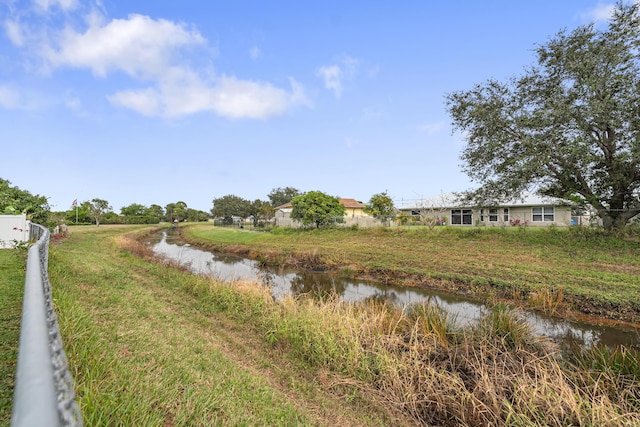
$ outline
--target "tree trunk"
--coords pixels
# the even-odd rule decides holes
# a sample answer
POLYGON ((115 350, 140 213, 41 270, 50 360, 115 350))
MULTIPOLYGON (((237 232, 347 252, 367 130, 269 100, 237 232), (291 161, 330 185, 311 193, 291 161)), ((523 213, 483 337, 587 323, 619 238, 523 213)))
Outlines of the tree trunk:
POLYGON ((606 231, 618 231, 623 229, 627 224, 630 219, 637 215, 637 211, 627 211, 620 213, 613 214, 609 211, 604 210, 599 212, 599 216, 600 216, 603 222, 603 226, 606 231))

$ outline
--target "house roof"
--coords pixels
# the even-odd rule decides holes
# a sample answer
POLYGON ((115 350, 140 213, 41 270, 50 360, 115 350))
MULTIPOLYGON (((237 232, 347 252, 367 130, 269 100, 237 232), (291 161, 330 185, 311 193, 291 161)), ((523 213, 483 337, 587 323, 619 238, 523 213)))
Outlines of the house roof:
POLYGON ((367 206, 363 203, 355 200, 356 199, 350 198, 339 198, 339 202, 346 208, 363 209, 367 206))
MULTIPOLYGON (((522 194, 521 197, 498 203, 497 206, 504 207, 546 206, 568 205, 569 201, 553 197, 543 196, 533 193, 528 192, 522 194)), ((467 208, 471 206, 465 205, 458 201, 456 193, 446 193, 439 196, 428 198, 398 208, 402 210, 432 208, 467 208)))

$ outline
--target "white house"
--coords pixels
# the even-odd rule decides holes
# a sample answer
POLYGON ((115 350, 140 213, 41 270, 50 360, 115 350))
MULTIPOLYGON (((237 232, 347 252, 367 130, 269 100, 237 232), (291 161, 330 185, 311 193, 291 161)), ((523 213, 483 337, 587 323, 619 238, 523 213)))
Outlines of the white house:
POLYGON ((422 200, 414 204, 399 207, 400 211, 409 216, 424 216, 436 217, 440 222, 457 226, 483 225, 492 226, 518 225, 539 226, 547 226, 551 225, 564 226, 575 224, 580 220, 576 217, 572 217, 572 204, 565 200, 528 193, 518 198, 492 206, 480 207, 464 205, 460 203, 454 193, 448 193, 440 196, 422 200))
POLYGON ((29 222, 26 218, 25 213, 20 215, 0 215, 0 249, 5 248, 13 248, 16 242, 26 242, 29 238, 29 222))

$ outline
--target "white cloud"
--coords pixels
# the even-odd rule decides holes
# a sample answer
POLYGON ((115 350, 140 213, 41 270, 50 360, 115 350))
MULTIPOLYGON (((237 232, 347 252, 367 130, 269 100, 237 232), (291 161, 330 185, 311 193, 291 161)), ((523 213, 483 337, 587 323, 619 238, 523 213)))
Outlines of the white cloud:
POLYGON ((25 40, 22 28, 19 22, 15 21, 7 20, 5 22, 5 30, 7 35, 13 44, 20 47, 24 46, 25 40))
POLYGON ((594 21, 597 23, 607 22, 612 17, 615 6, 613 3, 598 3, 594 8, 590 9, 583 14, 583 18, 587 21, 591 22, 594 21))
POLYGON ((223 77, 212 91, 212 108, 220 115, 236 118, 245 117, 262 119, 282 114, 292 106, 303 105, 309 105, 303 89, 295 80, 291 79, 291 91, 289 92, 266 83, 239 80, 233 77, 223 77))
POLYGON ((343 73, 341 69, 338 65, 334 65, 330 66, 323 66, 318 69, 317 75, 323 79, 326 88, 333 91, 336 97, 340 99, 342 92, 342 83, 343 73))
POLYGON ((133 110, 147 116, 178 117, 199 112, 209 111, 225 117, 236 118, 266 119, 284 113, 292 107, 309 104, 303 89, 298 83, 291 79, 291 91, 275 87, 267 83, 242 80, 232 77, 223 77, 211 83, 207 83, 194 73, 181 69, 176 69, 171 77, 165 79, 158 85, 158 89, 150 88, 117 92, 108 98, 113 104, 133 110))
MULTIPOLYGON (((230 74, 224 75, 214 72, 209 63, 213 50, 198 30, 186 24, 134 14, 122 19, 108 19, 99 0, 94 0, 82 5, 76 0, 33 0, 38 17, 31 16, 28 27, 24 25, 24 15, 7 19, 3 24, 6 33, 13 44, 23 49, 27 57, 31 56, 43 61, 39 71, 52 72, 62 68, 86 69, 102 79, 110 79, 109 84, 127 85, 105 96, 111 104, 131 110, 143 115, 171 118, 202 112, 208 112, 231 118, 264 119, 286 113, 289 109, 303 105, 310 106, 303 87, 292 78, 288 87, 280 87, 261 80, 244 80, 230 74), (55 14, 64 16, 65 28, 55 28, 52 23, 61 21, 50 17, 55 14)), ((25 97, 9 87, 0 85, 0 106, 7 108, 21 108, 33 104, 38 97, 25 97)), ((63 105, 74 111, 82 111, 80 99, 68 96, 63 105)), ((261 54, 260 48, 254 46, 249 53, 256 60, 261 54)))
MULTIPOLYGON (((594 22, 597 24, 601 24, 610 21, 613 16, 616 2, 612 2, 608 3, 604 2, 600 2, 594 7, 588 10, 582 14, 582 18, 587 22, 594 22)), ((633 0, 632 2, 640 5, 640 0, 633 0)))
POLYGON ((133 90, 117 92, 116 94, 108 96, 108 100, 113 104, 122 106, 135 111, 146 116, 153 116, 161 114, 161 102, 159 93, 153 87, 141 90, 133 90))
POLYGON ((51 8, 56 6, 60 7, 64 11, 70 11, 74 9, 78 6, 77 0, 34 0, 34 4, 43 12, 48 12, 51 8))
POLYGON ((316 73, 317 76, 323 79, 325 87, 326 88, 333 91, 336 98, 340 98, 344 89, 344 84, 345 82, 353 79, 358 73, 360 62, 358 59, 345 55, 338 60, 336 64, 321 66, 316 73))
MULTIPOLYGON (((67 27, 45 51, 44 56, 51 68, 65 67, 90 69, 96 76, 107 78, 111 72, 122 72, 134 79, 145 83, 145 87, 119 91, 106 97, 114 105, 130 109, 146 116, 175 117, 206 111, 233 118, 254 118, 263 119, 284 113, 294 106, 309 104, 302 87, 292 79, 290 90, 276 87, 267 82, 242 80, 232 76, 217 77, 207 69, 201 73, 189 64, 188 59, 192 49, 207 50, 207 42, 197 30, 188 28, 184 25, 161 19, 157 20, 141 15, 131 15, 126 19, 117 19, 106 23, 96 14, 85 19, 89 28, 84 32, 79 32, 67 27)), ((254 54, 259 55, 258 49, 254 54)))
POLYGON ((6 109, 16 109, 20 107, 20 94, 14 89, 10 87, 0 85, 0 106, 6 109))
POLYGON ((161 75, 181 48, 205 44, 204 38, 196 31, 163 19, 156 20, 140 15, 131 15, 126 19, 116 19, 105 25, 98 24, 95 19, 90 22, 94 23, 85 33, 79 33, 69 28, 65 29, 57 41, 57 45, 47 50, 46 57, 53 66, 67 66, 91 69, 95 75, 104 76, 110 71, 122 71, 134 77, 149 78, 161 75))

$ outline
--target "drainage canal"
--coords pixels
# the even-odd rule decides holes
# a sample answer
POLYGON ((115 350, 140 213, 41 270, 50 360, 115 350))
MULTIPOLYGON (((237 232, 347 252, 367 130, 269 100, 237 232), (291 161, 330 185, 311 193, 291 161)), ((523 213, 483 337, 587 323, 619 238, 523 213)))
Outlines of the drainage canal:
MULTIPOLYGON (((261 266, 256 261, 236 256, 203 251, 184 243, 173 232, 161 231, 149 237, 147 244, 151 245, 155 253, 189 268, 195 274, 211 276, 223 281, 249 280, 262 282, 270 287, 275 299, 288 295, 312 294, 317 295, 337 295, 341 300, 351 302, 370 298, 383 299, 397 305, 404 305, 428 301, 437 305, 452 316, 459 327, 476 321, 488 308, 480 302, 454 294, 419 288, 411 288, 387 285, 374 282, 342 277, 320 272, 299 271, 290 269, 277 269, 261 266)), ((638 330, 630 328, 596 325, 555 318, 532 312, 524 312, 524 315, 535 331, 561 344, 563 348, 590 347, 596 345, 614 347, 619 345, 638 346, 640 342, 640 336, 638 330)))

